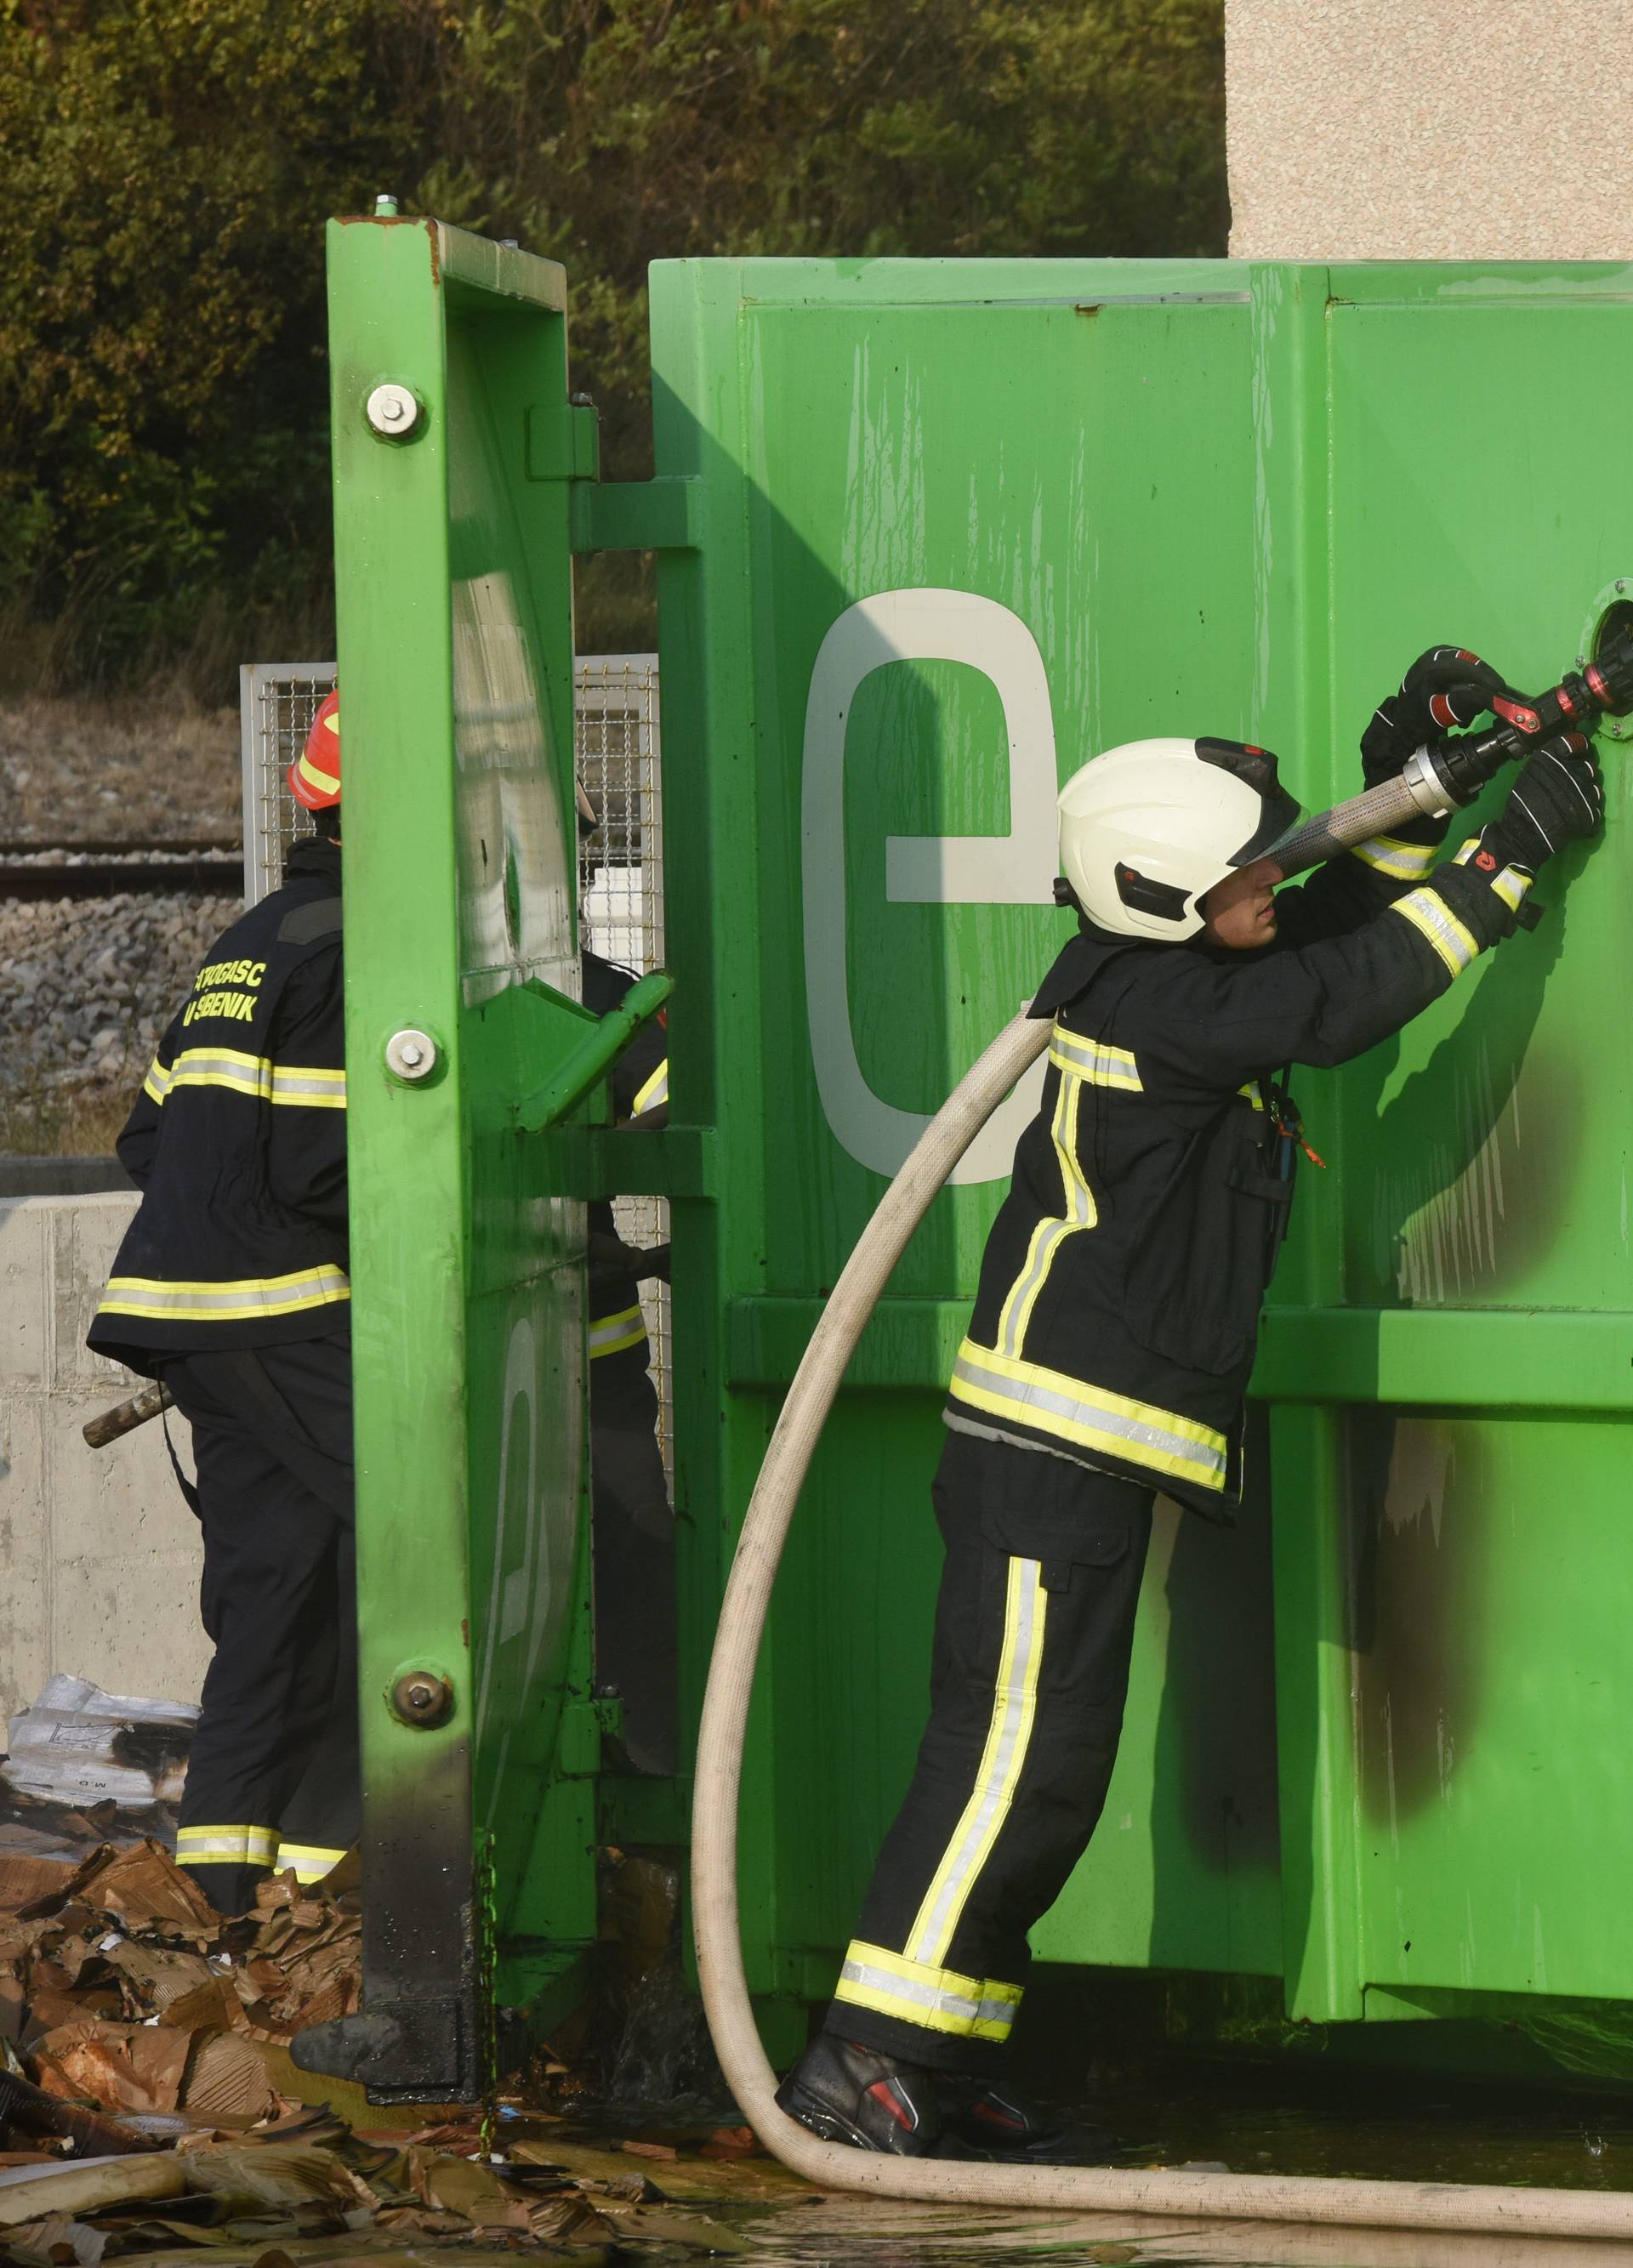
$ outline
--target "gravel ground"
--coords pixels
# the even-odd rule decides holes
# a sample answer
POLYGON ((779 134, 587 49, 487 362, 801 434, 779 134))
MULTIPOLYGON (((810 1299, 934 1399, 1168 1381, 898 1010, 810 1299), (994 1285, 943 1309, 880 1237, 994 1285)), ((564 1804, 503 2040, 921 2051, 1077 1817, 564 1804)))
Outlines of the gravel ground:
MULTIPOLYGON (((64 1155, 109 1150, 164 1027, 186 991, 208 946, 240 909, 237 895, 140 894, 84 901, 0 901, 0 1152, 64 1155)), ((238 845, 242 835, 237 714, 165 697, 111 700, 35 699, 0 705, 0 841, 15 850, 167 840, 238 845)))
POLYGON ((209 945, 241 909, 239 896, 144 894, 93 900, 0 903, 0 1151, 41 1154, 107 1149, 151 1057, 159 1036, 188 988, 209 945))

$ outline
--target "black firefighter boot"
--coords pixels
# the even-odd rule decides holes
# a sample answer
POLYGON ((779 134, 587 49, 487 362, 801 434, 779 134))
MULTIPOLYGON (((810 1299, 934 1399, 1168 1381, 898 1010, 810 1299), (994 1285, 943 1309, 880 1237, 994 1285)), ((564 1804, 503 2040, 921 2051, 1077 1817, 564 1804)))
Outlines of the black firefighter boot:
POLYGON ((936 2075, 824 2032, 808 2048, 777 2091, 778 2106, 822 2139, 870 2151, 914 2156, 945 2154, 936 2075))
POLYGON ((1120 2152, 1117 2138, 1104 2129, 1067 2126, 1052 2114, 1016 2095, 1005 2085, 943 2071, 935 2076, 945 2131, 939 2154, 1005 2162, 1047 2164, 1102 2164, 1112 2162, 1120 2152))

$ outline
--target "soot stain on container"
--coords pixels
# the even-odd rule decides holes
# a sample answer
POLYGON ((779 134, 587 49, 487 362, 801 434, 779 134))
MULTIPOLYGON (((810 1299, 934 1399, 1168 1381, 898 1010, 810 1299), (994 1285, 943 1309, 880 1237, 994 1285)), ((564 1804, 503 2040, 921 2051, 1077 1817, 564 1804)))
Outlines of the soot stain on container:
POLYGON ((1477 1735, 1482 1695, 1481 1628, 1485 1590, 1489 1492, 1484 1450, 1475 1426, 1383 1408, 1352 1410, 1345 1428, 1350 1553, 1349 1631, 1361 1786, 1367 1815, 1393 1833, 1402 1821, 1447 1798, 1462 1756, 1477 1735))

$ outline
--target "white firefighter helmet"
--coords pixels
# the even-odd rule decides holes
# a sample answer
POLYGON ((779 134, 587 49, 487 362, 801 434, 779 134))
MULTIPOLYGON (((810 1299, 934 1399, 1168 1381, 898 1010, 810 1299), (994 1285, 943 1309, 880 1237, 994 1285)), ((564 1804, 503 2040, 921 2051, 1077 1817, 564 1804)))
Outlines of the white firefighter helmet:
POLYGON ((1179 943, 1194 935, 1202 926, 1201 898, 1230 872, 1260 858, 1299 818, 1299 806, 1279 784, 1274 755, 1245 744, 1209 739, 1154 738, 1123 744, 1090 761, 1072 776, 1059 795, 1060 861, 1064 875, 1085 915, 1097 928, 1119 935, 1179 943))

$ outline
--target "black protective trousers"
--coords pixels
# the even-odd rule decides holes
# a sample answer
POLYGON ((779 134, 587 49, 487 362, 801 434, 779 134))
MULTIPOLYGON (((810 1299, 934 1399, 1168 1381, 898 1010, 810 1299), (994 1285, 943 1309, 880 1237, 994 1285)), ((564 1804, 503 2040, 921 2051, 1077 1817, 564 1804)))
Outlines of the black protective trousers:
POLYGON ((675 1525, 657 1432, 658 1402, 642 1346, 598 1359, 589 1365, 595 1679, 598 1686, 615 1689, 622 1698, 623 1743, 626 1757, 639 1772, 673 1774, 677 1762, 676 1612, 675 1525))
POLYGON ((191 1427, 204 1553, 200 1614, 216 1650, 205 1678, 181 1810, 178 1857, 220 1911, 237 1914, 253 1904, 255 1884, 274 1864, 315 1881, 361 1833, 350 1338, 344 1333, 246 1351, 195 1352, 166 1360, 162 1375, 191 1427))
POLYGON ((950 1432, 932 1493, 946 1551, 935 1627, 930 1716, 907 1795, 882 1847, 825 2027, 836 2035, 921 2066, 990 2075, 1008 2040, 1029 1971, 1028 1929, 1054 1903, 1100 1818, 1121 1732, 1136 1606, 1149 1536, 1154 1491, 1053 1454, 950 1432))

